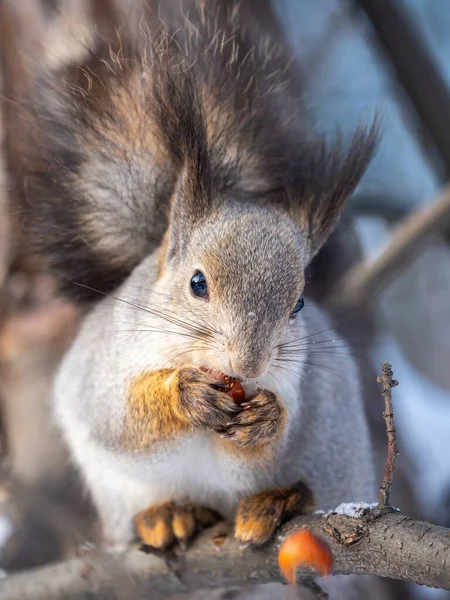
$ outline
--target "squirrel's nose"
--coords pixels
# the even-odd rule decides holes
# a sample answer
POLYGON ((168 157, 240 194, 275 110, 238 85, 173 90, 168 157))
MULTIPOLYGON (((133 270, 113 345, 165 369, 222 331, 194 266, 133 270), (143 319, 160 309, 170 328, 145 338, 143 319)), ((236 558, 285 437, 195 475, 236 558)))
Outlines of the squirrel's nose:
POLYGON ((238 360, 234 360, 230 358, 229 361, 230 367, 235 374, 239 377, 250 379, 254 379, 260 376, 265 370, 265 366, 259 366, 251 364, 244 362, 239 362, 238 360))
POLYGON ((239 377, 253 379, 258 377, 263 374, 266 369, 267 365, 265 360, 259 359, 253 354, 251 356, 245 353, 237 352, 231 344, 227 344, 227 350, 229 365, 234 374, 239 377))

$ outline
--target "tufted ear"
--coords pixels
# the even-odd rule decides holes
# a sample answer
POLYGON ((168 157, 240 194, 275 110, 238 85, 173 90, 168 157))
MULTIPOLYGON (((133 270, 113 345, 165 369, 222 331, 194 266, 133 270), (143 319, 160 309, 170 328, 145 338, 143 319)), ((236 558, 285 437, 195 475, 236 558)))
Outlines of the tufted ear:
POLYGON ((178 181, 172 198, 167 236, 166 260, 169 260, 178 254, 183 253, 193 228, 209 214, 211 202, 211 193, 193 161, 188 160, 184 166, 178 181))
POLYGON ((209 153, 206 121, 202 105, 201 90, 193 73, 179 73, 168 70, 161 75, 164 81, 158 81, 155 91, 155 108, 159 114, 159 122, 164 124, 164 138, 179 166, 179 175, 172 198, 169 222, 168 244, 166 258, 170 259, 173 255, 182 250, 188 239, 192 228, 210 213, 214 191, 211 163, 209 153))
POLYGON ((298 224, 307 242, 309 261, 316 255, 336 225, 338 221, 346 201, 355 190, 375 153, 379 139, 379 125, 377 117, 369 128, 358 128, 348 143, 344 142, 341 135, 337 135, 334 141, 330 143, 324 139, 314 143, 304 155, 303 163, 287 192, 288 200, 288 211, 298 224))

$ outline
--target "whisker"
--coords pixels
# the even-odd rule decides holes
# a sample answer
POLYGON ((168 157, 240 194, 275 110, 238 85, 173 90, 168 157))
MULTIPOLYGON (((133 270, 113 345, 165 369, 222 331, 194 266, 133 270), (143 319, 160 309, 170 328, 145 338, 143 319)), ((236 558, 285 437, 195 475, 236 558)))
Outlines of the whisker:
MULTIPOLYGON (((315 333, 300 337, 285 343, 289 343, 287 344, 297 341, 301 341, 319 335, 323 333, 326 333, 330 331, 335 330, 335 327, 331 327, 324 330, 319 331, 315 333)), ((278 346, 282 346, 284 345, 283 343, 278 346)))
POLYGON ((309 346, 304 346, 282 349, 279 352, 280 355, 286 354, 290 354, 298 352, 301 353, 309 353, 325 351, 332 350, 348 350, 354 348, 365 348, 367 349, 371 347, 369 344, 348 344, 346 345, 341 345, 319 346, 315 346, 307 347, 309 346))
POLYGON ((109 293, 104 292, 83 284, 75 283, 75 285, 88 289, 108 298, 113 299, 135 309, 140 310, 152 315, 163 319, 173 324, 177 325, 198 335, 208 335, 212 337, 214 330, 208 330, 208 327, 204 327, 203 329, 199 329, 198 324, 188 320, 184 321, 179 318, 167 313, 160 309, 148 307, 119 297, 109 293))
MULTIPOLYGON (((139 325, 143 327, 142 331, 151 331, 156 330, 155 326, 149 323, 148 323, 141 321, 135 322, 137 321, 129 320, 121 320, 123 319, 118 320, 114 319, 115 323, 119 324, 128 325, 126 324, 137 326, 139 325)), ((127 329, 125 330, 117 330, 120 331, 138 331, 138 329, 127 329)), ((171 331, 169 330, 161 330, 161 332, 166 331, 171 331)), ((178 331, 173 332, 178 334, 178 331)), ((204 339, 203 336, 202 339, 204 339)))
POLYGON ((304 382, 306 378, 306 373, 302 372, 295 371, 289 368, 284 365, 283 366, 273 365, 273 369, 277 371, 282 375, 289 374, 294 376, 300 383, 300 386, 304 382))
MULTIPOLYGON (((340 371, 336 370, 333 368, 328 364, 326 364, 304 360, 297 360, 298 364, 301 364, 306 365, 310 367, 319 367, 327 371, 328 372, 342 377, 342 373, 340 371)), ((285 361, 281 360, 278 362, 282 363, 285 361)))
POLYGON ((354 356, 366 353, 365 350, 369 350, 369 346, 345 346, 340 348, 328 347, 314 349, 296 348, 298 349, 283 350, 278 353, 278 357, 288 357, 316 355, 321 354, 331 356, 354 356))
POLYGON ((153 333, 157 333, 173 335, 201 341, 206 345, 210 344, 210 342, 201 336, 197 336, 193 334, 181 331, 174 331, 163 329, 157 329, 148 328, 144 329, 132 329, 110 330, 104 333, 110 334, 121 333, 133 333, 131 332, 142 333, 146 332, 153 333))
MULTIPOLYGON (((361 337, 358 333, 353 335, 348 335, 339 337, 329 338, 322 340, 315 340, 307 342, 300 344, 301 339, 293 340, 280 344, 275 347, 279 348, 290 347, 294 345, 294 343, 296 347, 305 347, 327 343, 331 343, 338 342, 347 341, 351 342, 352 338, 357 341, 361 339, 361 337)), ((372 340, 370 344, 367 341, 366 345, 372 345, 372 340)))

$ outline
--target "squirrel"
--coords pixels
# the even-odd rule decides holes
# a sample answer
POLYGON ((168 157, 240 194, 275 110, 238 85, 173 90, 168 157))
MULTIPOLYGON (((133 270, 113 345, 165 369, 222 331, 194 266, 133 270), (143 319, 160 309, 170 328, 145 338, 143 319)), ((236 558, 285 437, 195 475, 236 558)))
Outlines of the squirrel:
POLYGON ((359 128, 347 143, 309 131, 301 102, 297 67, 280 36, 268 2, 209 0, 179 0, 162 3, 150 2, 125 19, 118 2, 97 2, 103 10, 89 54, 81 61, 34 75, 28 98, 28 160, 22 160, 20 177, 26 182, 26 221, 65 294, 90 300, 95 290, 105 295, 89 311, 56 376, 53 398, 54 415, 100 515, 105 542, 124 545, 137 537, 145 544, 162 550, 177 542, 185 548, 197 529, 223 516, 235 521, 235 537, 243 544, 262 545, 271 538, 279 522, 317 507, 327 511, 342 502, 374 499, 374 482, 370 443, 361 392, 359 366, 345 347, 338 354, 345 357, 345 370, 338 370, 331 342, 336 336, 326 311, 307 297, 305 271, 335 228, 345 204, 365 172, 377 146, 378 127, 359 128), (241 380, 247 402, 238 406, 226 391, 217 371, 241 380))

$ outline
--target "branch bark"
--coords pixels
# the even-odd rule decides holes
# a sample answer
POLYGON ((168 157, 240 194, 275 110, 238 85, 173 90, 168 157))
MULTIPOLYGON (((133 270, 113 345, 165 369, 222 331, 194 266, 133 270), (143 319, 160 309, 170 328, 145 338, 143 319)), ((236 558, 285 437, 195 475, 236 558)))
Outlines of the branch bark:
MULTIPOLYGON (((284 526, 273 542, 259 550, 252 549, 240 550, 230 531, 223 545, 216 547, 214 541, 217 528, 204 531, 184 555, 172 556, 169 562, 161 556, 147 555, 135 548, 121 554, 110 554, 100 551, 95 551, 83 557, 18 574, 8 576, 0 582, 0 597, 4 600, 86 600, 91 597, 120 600, 151 596, 152 600, 161 600, 173 594, 213 586, 240 586, 282 580, 277 563, 278 550, 282 540, 295 529, 304 526, 322 535, 330 545, 334 555, 334 574, 374 574, 450 590, 450 530, 408 517, 395 510, 374 508, 357 517, 339 514, 306 516, 297 518, 284 526)), ((306 571, 299 575, 300 582, 305 575, 306 571)))

